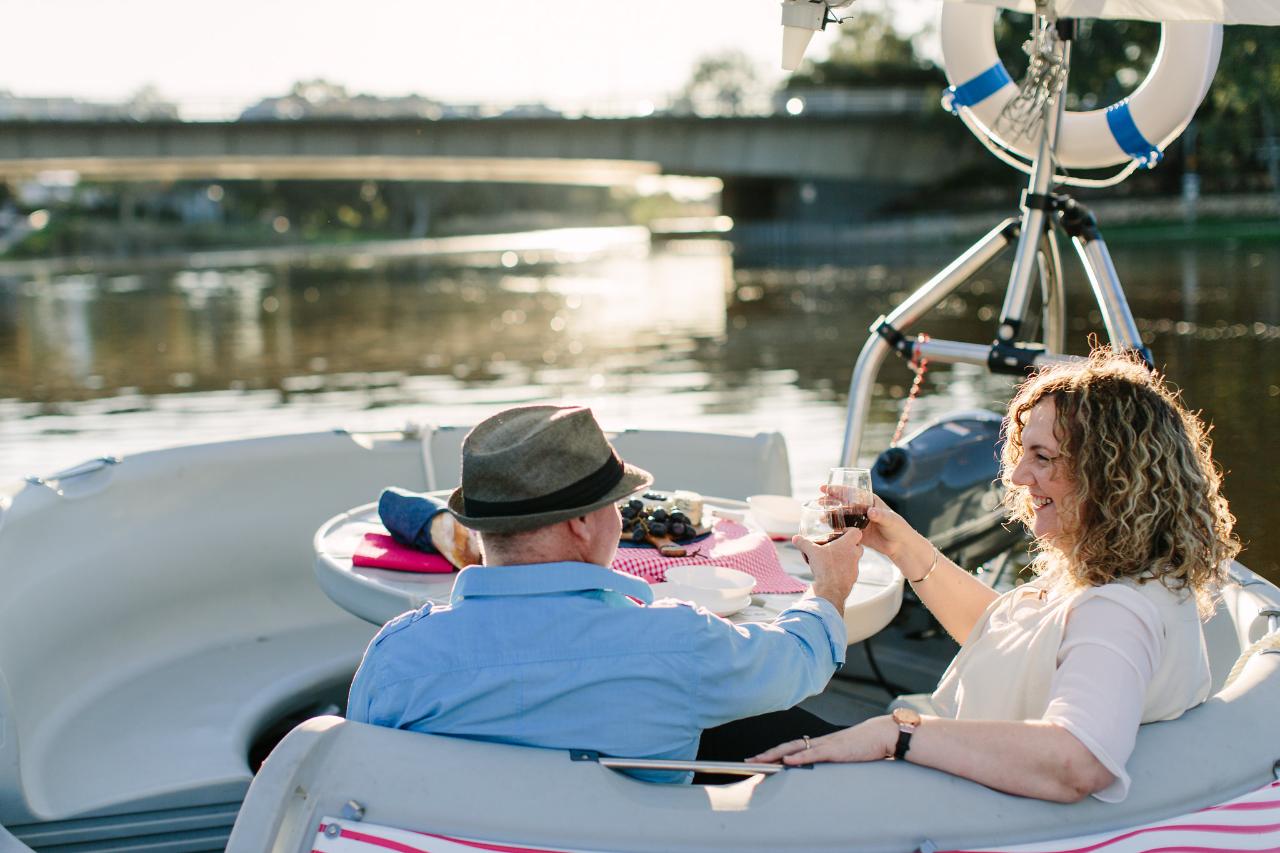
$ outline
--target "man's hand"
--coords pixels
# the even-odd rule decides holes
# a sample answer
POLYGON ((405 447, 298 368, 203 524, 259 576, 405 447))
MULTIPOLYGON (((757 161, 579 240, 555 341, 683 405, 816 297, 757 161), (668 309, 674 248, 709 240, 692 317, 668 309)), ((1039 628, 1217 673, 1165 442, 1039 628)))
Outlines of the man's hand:
POLYGON ((814 576, 812 591, 814 595, 824 598, 831 602, 839 614, 843 615, 846 601, 858 577, 859 563, 864 550, 861 544, 862 531, 853 527, 836 539, 824 545, 818 545, 798 535, 793 537, 792 543, 804 556, 814 576))

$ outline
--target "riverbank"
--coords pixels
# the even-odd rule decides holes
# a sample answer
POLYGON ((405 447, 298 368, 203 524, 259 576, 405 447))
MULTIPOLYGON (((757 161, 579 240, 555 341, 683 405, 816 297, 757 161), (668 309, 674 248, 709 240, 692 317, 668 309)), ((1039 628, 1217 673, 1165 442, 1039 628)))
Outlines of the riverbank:
MULTIPOLYGON (((922 247, 970 244, 1008 218, 1021 216, 1015 197, 1008 208, 977 212, 922 214, 859 224, 785 222, 736 224, 730 236, 735 245, 735 263, 745 267, 813 261, 818 255, 830 263, 882 263, 916 254, 922 247)), ((1280 197, 1272 193, 1241 196, 1203 197, 1190 212, 1178 197, 1087 201, 1110 245, 1131 244, 1209 242, 1228 240, 1280 241, 1280 197)))
MULTIPOLYGON (((444 237, 298 243, 192 251, 180 250, 149 253, 134 256, 86 255, 0 260, 0 275, 66 274, 146 269, 211 269, 299 263, 310 264, 362 256, 391 257, 437 257, 491 264, 514 251, 519 262, 536 262, 542 255, 590 245, 593 251, 623 245, 691 239, 725 239, 733 242, 738 260, 746 265, 782 261, 795 252, 812 261, 815 252, 843 258, 902 252, 930 244, 964 244, 972 241, 1018 211, 1016 206, 979 212, 937 212, 856 224, 821 222, 735 222, 722 215, 655 219, 647 225, 581 227, 444 237)), ((1203 197, 1189 211, 1179 197, 1089 201, 1109 242, 1149 243, 1236 240, 1280 240, 1280 194, 1261 194, 1203 197)))
POLYGON ((337 262, 360 264, 363 258, 400 258, 423 257, 451 258, 491 266, 544 261, 558 262, 628 246, 646 246, 650 240, 649 230, 641 226, 603 226, 434 238, 373 240, 339 243, 307 243, 249 248, 165 252, 133 257, 94 256, 90 255, 0 261, 0 276, 60 275, 92 272, 105 274, 172 269, 218 269, 337 262))

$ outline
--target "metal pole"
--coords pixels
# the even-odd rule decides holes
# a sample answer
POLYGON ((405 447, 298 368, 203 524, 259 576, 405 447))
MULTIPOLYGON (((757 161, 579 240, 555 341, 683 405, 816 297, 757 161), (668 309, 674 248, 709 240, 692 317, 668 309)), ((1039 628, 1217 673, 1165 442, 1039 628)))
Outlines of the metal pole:
MULTIPOLYGON (((916 345, 915 351, 932 362, 943 363, 963 363, 985 367, 989 364, 990 349, 989 345, 982 345, 952 341, 930 340, 916 345)), ((1080 361, 1081 357, 1044 352, 1033 356, 1033 366, 1038 367, 1049 364, 1080 361)))
MULTIPOLYGON (((1024 202, 1021 233, 1015 256, 997 333, 997 342, 1011 344, 1017 339, 1030 299, 1033 273, 1035 269, 1037 249, 1045 229, 1047 210, 1044 201, 1052 188, 1055 169, 1054 153, 1060 121, 1065 109, 1065 76, 1061 88, 1044 108, 1040 142, 1024 202)), ((1071 42, 1059 39, 1054 42, 1054 53, 1065 65, 1069 60, 1071 42)))
MULTIPOLYGON (((896 328, 903 329, 911 326, 953 291, 1008 247, 1017 236, 1017 220, 1010 218, 998 225, 945 268, 919 288, 885 319, 896 328)), ((877 375, 890 351, 889 343, 873 331, 861 350, 851 378, 841 465, 850 465, 856 463, 870 407, 871 392, 877 375)))
POLYGON ((1057 238, 1057 232, 1051 228, 1045 235, 1045 249, 1039 256, 1044 305, 1043 310, 1043 341, 1048 352, 1062 352, 1065 348, 1065 287, 1062 275, 1062 266, 1060 249, 1057 238))
POLYGON ((1095 232, 1093 236, 1085 235, 1073 237, 1073 242, 1084 267, 1096 300, 1101 310, 1109 338, 1113 346, 1134 350, 1143 350, 1143 344, 1106 245, 1100 235, 1095 232))

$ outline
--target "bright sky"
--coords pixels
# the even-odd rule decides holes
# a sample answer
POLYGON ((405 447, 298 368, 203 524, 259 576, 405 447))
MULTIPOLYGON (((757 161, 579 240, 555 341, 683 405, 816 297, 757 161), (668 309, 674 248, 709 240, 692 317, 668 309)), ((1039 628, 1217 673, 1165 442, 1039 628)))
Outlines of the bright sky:
MULTIPOLYGON (((415 93, 450 101, 619 100, 660 97, 681 88, 699 56, 736 48, 759 60, 765 72, 780 78, 781 16, 777 0, 640 0, 631 4, 566 0, 493 0, 365 0, 339 3, 332 0, 226 0, 196 4, 185 0, 9 0, 0 3, 7 37, 0 53, 0 89, 22 96, 70 96, 116 101, 151 83, 165 96, 207 110, 230 109, 266 95, 283 94, 294 81, 319 77, 346 85, 349 91, 385 95, 415 93)), ((895 15, 903 28, 917 25, 932 16, 938 0, 894 0, 895 15)), ((821 55, 835 35, 832 27, 815 37, 809 56, 821 55)))

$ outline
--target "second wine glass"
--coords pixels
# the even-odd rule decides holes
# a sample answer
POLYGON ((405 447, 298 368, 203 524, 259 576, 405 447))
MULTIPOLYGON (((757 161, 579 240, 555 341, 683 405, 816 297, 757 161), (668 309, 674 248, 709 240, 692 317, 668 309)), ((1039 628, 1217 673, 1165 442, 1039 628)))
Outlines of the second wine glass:
POLYGON ((801 508, 799 524, 799 535, 819 545, 826 544, 842 536, 846 530, 841 502, 829 496, 804 503, 801 508))

